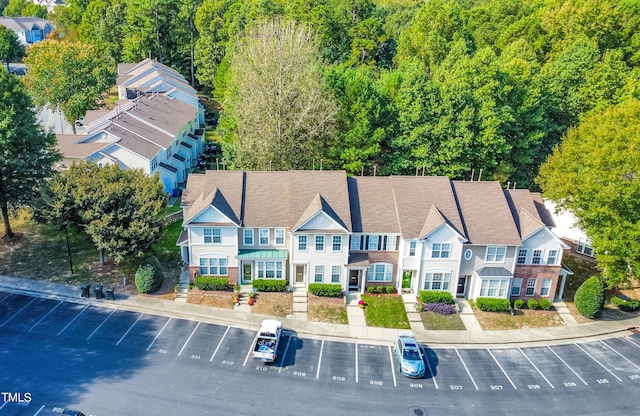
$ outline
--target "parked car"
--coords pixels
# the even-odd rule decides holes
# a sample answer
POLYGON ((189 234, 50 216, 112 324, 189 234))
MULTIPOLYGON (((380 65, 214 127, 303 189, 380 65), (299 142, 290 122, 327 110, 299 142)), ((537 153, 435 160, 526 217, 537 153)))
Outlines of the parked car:
POLYGON ((425 364, 422 352, 413 335, 396 335, 394 345, 394 349, 396 357, 398 361, 400 372, 404 375, 411 378, 422 378, 425 374, 425 364))
POLYGON ((280 321, 269 319, 262 321, 252 354, 253 358, 259 359, 264 362, 274 362, 277 358, 277 351, 281 336, 282 329, 282 325, 280 321))

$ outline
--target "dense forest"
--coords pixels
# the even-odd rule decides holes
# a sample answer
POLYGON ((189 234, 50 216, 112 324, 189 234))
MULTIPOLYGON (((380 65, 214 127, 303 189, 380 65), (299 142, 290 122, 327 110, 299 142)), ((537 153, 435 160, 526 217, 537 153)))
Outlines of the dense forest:
MULTIPOLYGON (((534 189, 539 168, 566 132, 583 118, 640 95, 640 0, 143 0, 69 0, 69 7, 58 7, 46 17, 55 24, 57 37, 92 44, 115 62, 134 62, 150 56, 172 67, 221 104, 222 110, 217 133, 232 167, 255 169, 309 168, 322 158, 323 168, 344 169, 353 174, 413 174, 417 171, 456 178, 468 178, 472 170, 483 169, 483 177, 534 189)), ((19 15, 27 5, 26 0, 0 0, 5 14, 19 15)))

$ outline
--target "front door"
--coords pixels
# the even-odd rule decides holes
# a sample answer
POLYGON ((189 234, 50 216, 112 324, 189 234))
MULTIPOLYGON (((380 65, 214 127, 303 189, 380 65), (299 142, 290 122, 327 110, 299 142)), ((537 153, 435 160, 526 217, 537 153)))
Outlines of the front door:
POLYGON ((358 291, 359 289, 359 279, 360 271, 358 270, 350 270, 349 275, 349 291, 358 291))
POLYGON ((457 292, 456 293, 458 297, 463 297, 465 296, 467 276, 460 276, 458 282, 457 288, 457 292))
POLYGON ((243 283, 250 283, 252 279, 252 264, 250 263, 243 263, 243 283))
POLYGON ((413 271, 405 271, 403 272, 402 281, 402 289, 411 289, 412 285, 412 281, 413 271))
POLYGON ((305 266, 303 265, 296 265, 295 274, 295 283, 304 283, 304 274, 305 266))

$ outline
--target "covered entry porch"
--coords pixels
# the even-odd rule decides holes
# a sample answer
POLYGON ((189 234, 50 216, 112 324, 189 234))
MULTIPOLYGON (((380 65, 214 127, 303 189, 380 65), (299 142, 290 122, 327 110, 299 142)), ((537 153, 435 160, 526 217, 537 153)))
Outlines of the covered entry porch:
POLYGON ((288 250, 240 250, 237 256, 239 269, 239 284, 252 284, 254 279, 287 279, 286 266, 288 255, 288 250))
POLYGON ((346 267, 347 271, 347 279, 345 291, 348 293, 364 293, 368 267, 369 267, 369 257, 367 253, 350 253, 346 267))

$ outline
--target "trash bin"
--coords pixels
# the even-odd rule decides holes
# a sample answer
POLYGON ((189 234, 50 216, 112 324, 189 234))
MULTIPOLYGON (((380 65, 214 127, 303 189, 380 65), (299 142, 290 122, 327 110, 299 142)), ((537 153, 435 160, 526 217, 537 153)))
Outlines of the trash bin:
POLYGON ((106 299, 109 300, 114 300, 114 288, 112 287, 106 287, 105 290, 106 299))
POLYGON ((90 284, 86 283, 82 283, 84 284, 81 284, 81 297, 85 297, 89 298, 90 296, 90 284))
POLYGON ((94 288, 94 292, 97 300, 98 299, 103 299, 104 297, 103 290, 102 292, 103 286, 101 285, 96 285, 94 288))

